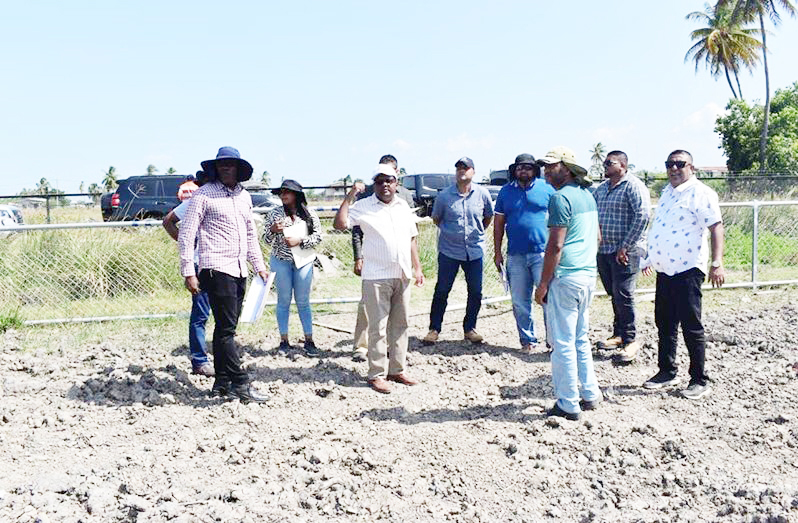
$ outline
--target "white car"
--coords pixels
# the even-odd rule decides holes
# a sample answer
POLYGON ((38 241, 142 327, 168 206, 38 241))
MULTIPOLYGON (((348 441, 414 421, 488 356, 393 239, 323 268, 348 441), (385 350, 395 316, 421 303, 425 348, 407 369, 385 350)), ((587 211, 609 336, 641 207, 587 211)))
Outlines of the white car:
POLYGON ((11 205, 0 205, 0 226, 11 227, 9 226, 22 225, 23 221, 22 215, 18 207, 11 205))

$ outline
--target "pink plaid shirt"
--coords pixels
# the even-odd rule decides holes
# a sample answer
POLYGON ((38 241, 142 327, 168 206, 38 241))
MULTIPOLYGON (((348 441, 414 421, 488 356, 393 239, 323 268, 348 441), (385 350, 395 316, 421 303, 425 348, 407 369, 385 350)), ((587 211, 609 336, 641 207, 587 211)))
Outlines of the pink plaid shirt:
POLYGON ((258 241, 252 214, 252 204, 250 194, 238 183, 232 190, 218 181, 206 184, 195 192, 190 200, 185 217, 181 222, 178 241, 179 246, 181 274, 186 277, 195 275, 194 260, 195 239, 199 230, 199 238, 197 246, 199 253, 199 268, 216 270, 238 278, 248 276, 247 259, 251 263, 256 272, 266 271, 265 265, 258 241))

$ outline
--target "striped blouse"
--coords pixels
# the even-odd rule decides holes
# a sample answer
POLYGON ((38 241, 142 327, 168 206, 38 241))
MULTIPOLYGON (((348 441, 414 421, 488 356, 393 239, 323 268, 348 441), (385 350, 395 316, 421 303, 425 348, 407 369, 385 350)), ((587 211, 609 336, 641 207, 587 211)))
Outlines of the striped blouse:
MULTIPOLYGON (((292 217, 286 215, 283 206, 279 206, 268 213, 265 220, 263 238, 264 242, 271 245, 273 255, 282 260, 289 261, 293 261, 293 256, 291 252, 291 248, 286 245, 283 232, 273 233, 271 229, 272 224, 282 222, 286 228, 302 220, 296 215, 292 217)), ((308 209, 312 223, 313 231, 310 235, 302 239, 300 245, 301 249, 310 249, 316 247, 321 241, 321 226, 320 221, 316 213, 312 210, 308 209)))

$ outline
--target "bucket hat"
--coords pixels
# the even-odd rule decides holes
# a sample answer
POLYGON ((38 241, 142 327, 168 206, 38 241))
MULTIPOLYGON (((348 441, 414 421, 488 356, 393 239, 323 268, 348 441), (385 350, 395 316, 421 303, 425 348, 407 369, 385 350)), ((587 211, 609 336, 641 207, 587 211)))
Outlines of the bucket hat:
POLYGON ((558 146, 547 152, 545 156, 537 161, 545 165, 555 164, 561 162, 565 164, 580 184, 589 186, 591 183, 591 178, 586 169, 577 164, 574 151, 564 146, 558 146))
POLYGON ((297 198, 297 205, 302 203, 306 204, 307 202, 306 197, 303 191, 303 187, 299 183, 295 181, 290 179, 285 179, 282 183, 280 187, 271 191, 273 195, 278 195, 284 190, 289 190, 295 193, 297 198))
POLYGON ((253 167, 246 161, 242 159, 238 150, 233 147, 225 146, 220 148, 215 159, 203 161, 201 165, 203 169, 207 174, 210 181, 215 181, 217 178, 216 161, 226 159, 234 159, 238 161, 238 182, 244 182, 251 178, 253 171, 253 167))
POLYGON ((515 162, 508 167, 510 174, 511 178, 515 178, 516 169, 518 165, 525 164, 531 164, 535 166, 536 176, 539 175, 539 169, 538 164, 535 159, 533 155, 525 153, 521 153, 515 158, 515 162))

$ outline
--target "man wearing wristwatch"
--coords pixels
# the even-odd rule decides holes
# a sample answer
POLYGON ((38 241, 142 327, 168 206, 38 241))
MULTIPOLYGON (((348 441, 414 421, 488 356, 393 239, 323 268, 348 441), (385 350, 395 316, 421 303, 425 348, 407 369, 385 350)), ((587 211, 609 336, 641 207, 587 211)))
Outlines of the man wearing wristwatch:
POLYGON ((646 389, 657 389, 678 384, 676 358, 678 328, 680 323, 690 359, 690 384, 682 393, 687 399, 700 399, 712 391, 705 370, 705 336, 701 318, 701 288, 709 264, 708 278, 714 288, 722 286, 726 278, 722 263, 724 243, 724 230, 716 192, 698 180, 694 175, 693 158, 689 152, 677 149, 669 155, 666 165, 669 183, 662 192, 648 236, 648 257, 643 263, 646 276, 657 271, 655 306, 655 320, 659 335, 658 352, 659 372, 643 384, 646 389), (708 235, 711 248, 707 246, 708 235))

